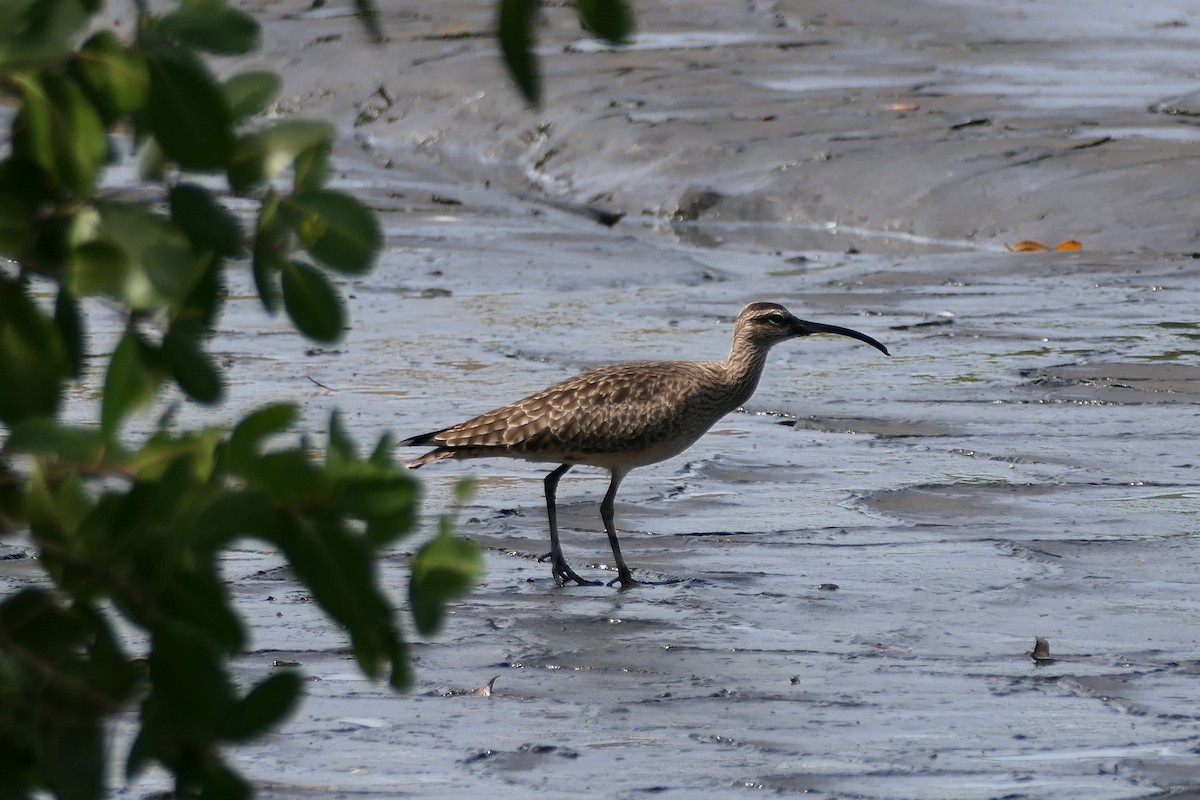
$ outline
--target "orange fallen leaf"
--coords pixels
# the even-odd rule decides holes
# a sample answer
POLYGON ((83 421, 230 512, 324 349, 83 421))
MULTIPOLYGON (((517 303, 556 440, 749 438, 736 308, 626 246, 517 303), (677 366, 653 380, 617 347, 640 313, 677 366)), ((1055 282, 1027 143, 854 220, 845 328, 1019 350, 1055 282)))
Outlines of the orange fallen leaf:
POLYGON ((1050 246, 1034 240, 1022 240, 1014 244, 1005 243, 1005 247, 1012 252, 1034 252, 1051 250, 1058 251, 1078 251, 1082 249, 1082 244, 1077 240, 1069 239, 1061 242, 1052 248, 1050 246))
POLYGON ((885 105, 884 110, 897 112, 904 111, 915 111, 920 109, 920 105, 912 102, 896 102, 885 105))

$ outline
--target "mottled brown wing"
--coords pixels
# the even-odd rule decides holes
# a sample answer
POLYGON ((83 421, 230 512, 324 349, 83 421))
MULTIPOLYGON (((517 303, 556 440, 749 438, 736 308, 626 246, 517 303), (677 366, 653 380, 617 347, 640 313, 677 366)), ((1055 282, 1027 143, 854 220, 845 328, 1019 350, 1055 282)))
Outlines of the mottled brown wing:
POLYGON ((406 440, 402 445, 436 444, 440 449, 416 460, 422 463, 440 458, 473 457, 489 455, 544 456, 550 461, 570 454, 581 455, 636 451, 681 437, 691 439, 708 428, 724 411, 713 394, 711 376, 717 365, 706 362, 630 362, 596 368, 559 383, 526 398, 445 429, 406 440))

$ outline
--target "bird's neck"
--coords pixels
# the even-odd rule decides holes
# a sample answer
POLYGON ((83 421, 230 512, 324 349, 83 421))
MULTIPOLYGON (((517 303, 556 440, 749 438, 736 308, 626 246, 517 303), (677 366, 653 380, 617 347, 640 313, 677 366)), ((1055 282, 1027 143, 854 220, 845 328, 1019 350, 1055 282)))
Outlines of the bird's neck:
POLYGON ((769 350, 769 346, 762 346, 741 337, 735 337, 730 353, 724 364, 726 381, 739 397, 738 404, 744 403, 752 395, 756 388, 764 368, 769 350))

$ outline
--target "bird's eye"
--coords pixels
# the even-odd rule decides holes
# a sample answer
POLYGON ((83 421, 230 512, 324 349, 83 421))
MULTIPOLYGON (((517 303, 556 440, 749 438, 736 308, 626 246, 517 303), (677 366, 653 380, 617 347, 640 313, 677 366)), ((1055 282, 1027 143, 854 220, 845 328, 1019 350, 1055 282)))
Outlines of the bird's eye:
POLYGON ((768 322, 775 325, 782 325, 786 324, 786 320, 784 316, 777 313, 767 315, 764 319, 768 322))

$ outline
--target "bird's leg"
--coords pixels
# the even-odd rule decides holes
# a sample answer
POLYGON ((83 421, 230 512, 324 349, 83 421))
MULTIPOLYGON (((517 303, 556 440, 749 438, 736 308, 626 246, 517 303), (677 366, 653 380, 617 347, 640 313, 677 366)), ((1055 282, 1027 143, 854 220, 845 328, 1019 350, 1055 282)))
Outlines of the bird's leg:
POLYGON ((616 494, 625 473, 619 470, 612 470, 610 485, 601 506, 601 514, 614 556, 619 577, 609 582, 609 586, 619 583, 622 588, 627 588, 639 583, 633 579, 630 569, 626 565, 622 556, 614 522, 614 507, 616 494))
MULTIPOLYGON (((551 551, 549 555, 552 565, 552 573, 557 585, 564 586, 567 581, 572 581, 582 586, 589 585, 600 585, 600 581, 590 581, 582 578, 571 569, 565 560, 561 548, 558 533, 555 496, 559 478, 574 466, 570 464, 562 464, 547 475, 544 481, 546 501, 551 543, 551 551)), ((544 556, 539 561, 545 560, 544 556)))

